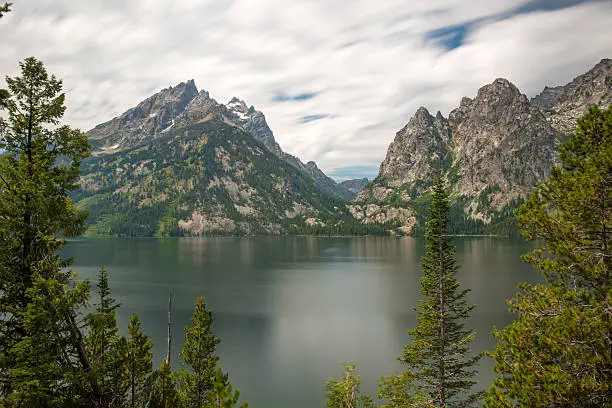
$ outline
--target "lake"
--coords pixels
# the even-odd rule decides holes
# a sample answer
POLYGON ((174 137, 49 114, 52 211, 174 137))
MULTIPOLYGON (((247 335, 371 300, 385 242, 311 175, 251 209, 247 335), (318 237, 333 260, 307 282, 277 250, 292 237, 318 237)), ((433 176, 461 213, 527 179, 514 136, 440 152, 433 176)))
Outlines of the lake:
MULTIPOLYGON (((400 369, 397 359, 408 340, 406 330, 415 327, 416 317, 412 309, 419 300, 420 259, 424 252, 424 240, 416 238, 362 237, 321 238, 317 237, 257 237, 251 238, 103 239, 72 240, 63 250, 63 255, 74 257, 73 269, 80 277, 94 280, 101 264, 108 270, 113 294, 123 304, 118 313, 119 328, 125 333, 129 316, 134 310, 139 313, 143 329, 153 339, 156 365, 160 363, 166 348, 166 311, 169 291, 173 296, 174 346, 172 353, 175 368, 183 333, 198 296, 205 296, 215 315, 214 331, 222 341, 218 348, 221 366, 229 373, 231 381, 252 408, 300 407, 324 407, 325 380, 341 374, 340 361, 354 362, 362 379, 362 389, 375 395, 378 377, 400 369)), ((540 282, 539 274, 519 258, 534 245, 517 240, 489 237, 460 237, 455 240, 458 260, 463 267, 457 275, 463 286, 471 288, 469 300, 476 305, 468 326, 477 330, 474 351, 493 350, 495 343, 490 333, 493 326, 503 327, 513 319, 504 302, 515 294, 518 282, 540 282)), ((491 384, 493 360, 482 358, 477 378, 479 389, 491 384)))

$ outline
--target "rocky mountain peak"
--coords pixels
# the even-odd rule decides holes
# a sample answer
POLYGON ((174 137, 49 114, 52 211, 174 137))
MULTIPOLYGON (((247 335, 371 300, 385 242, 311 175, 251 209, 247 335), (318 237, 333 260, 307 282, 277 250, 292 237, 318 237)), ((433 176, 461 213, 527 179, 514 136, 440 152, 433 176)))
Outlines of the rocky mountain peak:
POLYGON ((88 132, 88 137, 101 147, 103 153, 111 153, 119 150, 131 148, 145 142, 149 142, 175 129, 187 127, 212 120, 217 120, 246 131, 251 136, 266 147, 270 152, 309 176, 328 194, 348 200, 354 196, 347 189, 340 187, 314 164, 306 166, 297 158, 284 152, 277 143, 263 113, 236 97, 232 98, 226 105, 220 104, 204 90, 198 92, 194 80, 189 80, 172 87, 166 88, 146 99, 120 116, 99 125, 88 132))
POLYGON ((229 111, 233 113, 240 121, 247 121, 254 112, 249 110, 249 108, 245 102, 235 97, 233 97, 226 105, 229 111))
POLYGON ((502 78, 497 78, 491 83, 480 88, 475 99, 470 102, 470 107, 473 108, 474 104, 485 105, 493 107, 499 105, 527 103, 528 101, 526 97, 516 86, 506 79, 502 78))
POLYGON ((88 138, 98 140, 104 145, 115 148, 121 146, 137 144, 146 139, 150 138, 172 126, 176 117, 183 111, 194 97, 199 94, 193 79, 172 87, 166 88, 147 98, 118 117, 97 126, 88 132, 88 138))
POLYGON ((605 107, 612 104, 612 60, 607 58, 602 60, 586 73, 577 77, 566 85, 554 87, 545 87, 543 91, 530 101, 547 113, 547 119, 559 134, 568 134, 573 131, 577 120, 581 117, 586 109, 591 105, 595 104, 605 107))
POLYGON ((409 121, 408 126, 417 127, 426 127, 431 125, 434 119, 434 118, 425 107, 421 106, 417 110, 414 115, 409 121))
MULTIPOLYGON (((390 144, 387 154, 380 167, 379 174, 372 187, 378 184, 388 189, 401 187, 412 195, 424 191, 431 183, 436 172, 449 158, 449 144, 451 137, 450 127, 447 120, 439 113, 434 118, 425 107, 420 107, 404 128, 397 132, 394 141, 390 144)), ((369 197, 369 190, 365 188, 358 198, 369 197)))
POLYGON ((459 176, 455 189, 460 195, 473 200, 467 211, 472 217, 486 222, 490 221, 484 210, 477 203, 486 202, 489 209, 500 210, 513 201, 525 198, 532 188, 548 176, 555 156, 555 133, 540 110, 531 104, 515 85, 502 78, 480 88, 475 99, 462 105, 452 116, 459 119, 453 129, 453 140, 456 151, 456 161, 454 165, 458 170, 459 176))

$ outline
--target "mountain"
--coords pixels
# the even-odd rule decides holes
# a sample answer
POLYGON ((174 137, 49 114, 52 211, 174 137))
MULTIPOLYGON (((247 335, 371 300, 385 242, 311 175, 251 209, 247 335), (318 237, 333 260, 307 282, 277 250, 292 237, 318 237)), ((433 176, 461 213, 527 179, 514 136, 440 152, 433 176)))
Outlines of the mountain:
POLYGON ((507 80, 500 78, 481 88, 473 99, 464 97, 457 108, 451 111, 446 119, 439 111, 434 117, 423 107, 419 108, 405 127, 398 131, 388 150, 375 180, 362 190, 348 206, 349 211, 359 221, 365 224, 383 223, 388 228, 411 233, 422 227, 431 195, 430 188, 438 168, 442 170, 450 182, 455 204, 452 216, 452 228, 455 233, 510 233, 516 230, 513 212, 535 187, 548 176, 557 156, 557 144, 575 125, 577 120, 591 104, 609 105, 611 101, 612 79, 612 61, 606 58, 588 72, 564 86, 548 88, 530 101, 517 87, 507 80))
POLYGON ((323 174, 313 162, 303 163, 298 159, 284 152, 276 142, 263 114, 235 97, 226 105, 217 103, 206 91, 198 91, 193 80, 161 91, 141 102, 118 117, 97 126, 87 133, 94 150, 93 156, 82 162, 80 188, 72 195, 77 205, 90 211, 88 233, 92 235, 126 235, 130 236, 228 234, 240 235, 302 233, 315 229, 329 228, 326 221, 332 219, 339 223, 352 220, 344 206, 344 197, 352 197, 351 193, 323 174))
POLYGON ((141 102, 118 117, 97 126, 87 133, 93 145, 107 151, 117 149, 131 148, 139 144, 156 138, 175 127, 184 127, 205 121, 215 119, 240 128, 247 132, 275 155, 310 177, 328 194, 344 200, 352 199, 354 195, 324 174, 314 162, 303 163, 297 158, 283 151, 276 141, 263 113, 237 98, 232 98, 227 105, 220 104, 205 91, 198 91, 193 80, 163 90, 141 102))
POLYGON ((276 156, 244 130, 215 118, 182 127, 176 126, 150 140, 132 147, 97 154, 82 163, 81 188, 72 195, 78 206, 90 210, 88 234, 93 235, 145 236, 230 234, 237 235, 301 233, 314 224, 324 224, 325 220, 342 218, 342 202, 323 193, 311 178, 276 156))
POLYGON ((543 91, 531 100, 532 104, 543 110, 554 129, 563 135, 567 135, 573 131, 576 122, 590 105, 596 104, 602 106, 609 106, 612 102, 612 59, 602 59, 596 66, 586 73, 577 77, 566 85, 554 87, 545 87, 543 91))
POLYGON ((345 188, 349 191, 355 195, 357 195, 369 182, 370 181, 366 178, 363 178, 359 179, 355 179, 345 180, 339 183, 339 185, 345 188))

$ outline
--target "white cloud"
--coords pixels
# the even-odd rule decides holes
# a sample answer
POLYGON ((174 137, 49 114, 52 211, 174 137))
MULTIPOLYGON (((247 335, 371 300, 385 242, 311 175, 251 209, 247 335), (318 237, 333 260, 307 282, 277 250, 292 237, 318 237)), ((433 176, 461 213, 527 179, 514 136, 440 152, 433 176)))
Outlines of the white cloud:
POLYGON ((0 72, 15 74, 18 61, 32 54, 43 60, 51 71, 64 79, 68 98, 67 122, 88 129, 117 115, 160 89, 191 78, 221 103, 236 95, 264 112, 282 148, 306 161, 315 160, 324 171, 353 166, 377 168, 394 136, 420 105, 447 113, 464 96, 475 96, 478 87, 500 76, 509 78, 531 97, 546 85, 561 84, 584 72, 602 58, 611 56, 612 42, 608 27, 612 26, 612 3, 594 2, 554 11, 512 15, 511 10, 531 2, 525 0, 419 1, 389 0, 288 1, 276 0, 210 0, 167 2, 152 0, 115 1, 20 0, 13 6, 14 11, 0 20, 0 72), (428 31, 473 22, 462 46, 448 52, 425 37, 428 31), (296 102, 276 102, 273 97, 280 93, 288 95, 317 93, 312 99, 296 102), (301 124, 300 118, 312 115, 329 115, 322 119, 301 124))

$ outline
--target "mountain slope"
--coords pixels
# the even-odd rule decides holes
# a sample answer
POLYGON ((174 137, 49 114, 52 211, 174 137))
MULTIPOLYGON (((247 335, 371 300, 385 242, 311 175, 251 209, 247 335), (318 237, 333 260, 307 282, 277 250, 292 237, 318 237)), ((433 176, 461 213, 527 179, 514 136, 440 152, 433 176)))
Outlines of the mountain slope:
POLYGON ((248 107, 244 101, 234 98, 225 106, 210 97, 209 93, 203 90, 198 92, 193 79, 173 87, 167 88, 148 98, 118 117, 97 126, 87 133, 94 146, 106 151, 113 151, 133 147, 143 142, 152 140, 174 128, 180 128, 214 119, 221 121, 244 130, 261 143, 272 153, 310 177, 328 194, 344 200, 350 200, 354 195, 325 175, 313 162, 303 163, 297 158, 283 151, 275 140, 263 114, 252 106, 248 107))
POLYGON ((214 118, 184 127, 174 127, 162 135, 116 152, 97 154, 82 164, 81 188, 72 196, 80 207, 90 209, 89 233, 93 235, 125 235, 132 236, 226 234, 275 234, 300 232, 309 225, 330 218, 339 218, 341 202, 321 192, 312 179, 278 158, 246 132, 219 119, 214 118))
POLYGON ((348 207, 354 217, 364 223, 376 223, 382 220, 389 226, 412 232, 424 221, 430 196, 429 190, 436 170, 441 168, 450 182, 455 204, 453 211, 453 231, 457 233, 511 233, 516 230, 513 212, 530 193, 534 187, 546 178, 556 160, 558 139, 574 128, 577 120, 591 104, 609 105, 612 101, 612 61, 605 58, 591 70, 564 86, 549 88, 530 101, 511 83, 504 79, 498 79, 480 89, 474 99, 463 98, 458 108, 451 111, 447 120, 439 113, 434 117, 424 108, 420 108, 406 126, 396 134, 381 165, 378 177, 361 192, 348 207))

